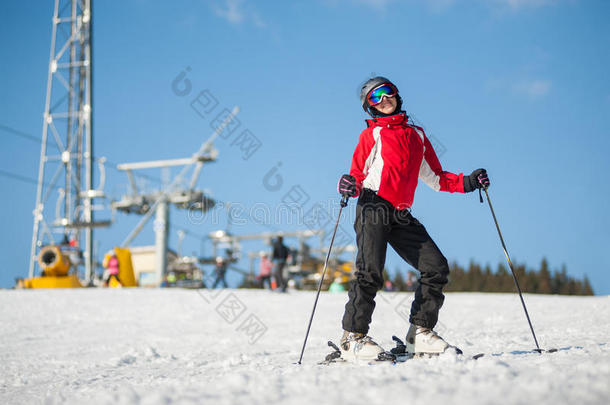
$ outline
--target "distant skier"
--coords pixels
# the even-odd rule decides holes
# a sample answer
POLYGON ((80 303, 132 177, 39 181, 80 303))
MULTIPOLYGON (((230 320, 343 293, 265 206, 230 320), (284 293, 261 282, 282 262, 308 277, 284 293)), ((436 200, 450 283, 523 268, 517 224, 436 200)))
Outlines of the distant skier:
POLYGON ((122 284, 119 278, 119 265, 120 267, 119 261, 116 255, 112 255, 108 260, 107 265, 108 276, 104 283, 106 287, 110 286, 111 280, 114 278, 118 287, 122 287, 122 284))
POLYGON ((409 271, 408 274, 406 282, 407 291, 415 291, 415 290, 417 286, 417 278, 416 274, 412 271, 409 271))
POLYGON ((215 289, 221 282, 225 288, 229 287, 228 286, 225 277, 227 269, 228 263, 223 257, 219 256, 216 259, 215 271, 216 275, 216 279, 214 283, 212 288, 215 289))
POLYGON ((258 278, 259 278, 262 287, 265 288, 265 284, 268 284, 268 289, 271 290, 271 273, 273 264, 269 258, 267 253, 262 253, 260 260, 260 270, 258 278))
POLYGON ((436 191, 467 193, 490 184, 485 169, 478 169, 466 176, 443 171, 432 146, 423 129, 410 123, 405 111, 401 110, 402 101, 397 88, 391 81, 383 77, 375 77, 366 81, 361 90, 360 100, 363 108, 372 118, 367 120, 368 127, 362 132, 353 156, 350 173, 342 176, 338 184, 338 193, 351 197, 359 196, 354 227, 357 241, 356 277, 349 290, 349 297, 342 320, 343 332, 340 345, 342 357, 346 359, 375 359, 383 349, 367 334, 375 304, 375 293, 384 286, 383 273, 388 243, 406 261, 421 273, 421 279, 416 291, 410 314, 410 325, 406 338, 407 353, 441 353, 449 346, 433 329, 437 322, 439 312, 444 300, 442 290, 448 279, 449 269, 447 261, 422 224, 412 216, 410 210, 419 178, 436 191))
POLYGON ((283 275, 284 268, 289 254, 289 250, 283 243, 283 236, 278 236, 273 246, 272 260, 274 264, 274 275, 276 282, 277 286, 282 292, 286 292, 287 286, 287 282, 283 275))

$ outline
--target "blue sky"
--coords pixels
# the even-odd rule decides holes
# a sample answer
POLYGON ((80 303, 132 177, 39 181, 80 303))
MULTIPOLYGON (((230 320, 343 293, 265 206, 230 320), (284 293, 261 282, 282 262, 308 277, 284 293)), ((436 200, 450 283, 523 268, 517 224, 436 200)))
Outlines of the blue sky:
MULTIPOLYGON (((335 189, 338 176, 347 171, 365 117, 357 97, 359 85, 374 72, 391 78, 399 88, 406 107, 440 144, 444 170, 467 173, 479 167, 488 168, 493 186, 490 192, 513 261, 536 267, 545 255, 554 269, 566 264, 569 274, 580 278, 587 273, 597 294, 610 294, 610 261, 605 251, 610 242, 607 181, 610 126, 610 28, 607 23, 610 7, 607 1, 561 0, 438 0, 434 1, 328 0, 271 2, 236 0, 162 2, 138 0, 94 3, 94 112, 95 154, 117 163, 190 156, 210 134, 212 117, 200 117, 191 107, 192 100, 205 89, 218 100, 218 110, 240 105, 240 126, 233 136, 216 142, 220 158, 203 170, 199 185, 219 200, 239 203, 247 211, 261 202, 275 208, 294 186, 306 194, 305 212, 318 201, 330 206, 338 201, 335 189), (234 139, 247 128, 263 145, 247 160, 234 139), (172 82, 187 66, 193 92, 180 98, 172 90, 172 82), (276 192, 264 186, 265 174, 278 164, 283 184, 276 192)), ((0 4, 5 21, 0 27, 0 124, 40 139, 50 44, 52 3, 9 1, 0 4)), ((487 206, 478 203, 478 195, 437 194, 420 183, 413 210, 448 258, 466 265, 471 259, 494 267, 505 259, 487 206)), ((4 230, 0 235, 4 264, 0 270, 0 287, 11 287, 15 277, 26 276, 35 198, 35 185, 2 174, 0 182, 5 197, 0 203, 4 230)), ((36 179, 40 143, 1 129, 0 170, 36 179)), ((176 247, 178 229, 190 231, 183 244, 184 253, 201 253, 199 236, 226 225, 226 218, 219 212, 218 224, 193 220, 183 211, 172 209, 171 247, 176 247)), ((114 227, 95 232, 103 251, 121 242, 140 218, 118 213, 114 227)), ((235 234, 305 228, 294 223, 263 224, 250 220, 232 227, 235 234)), ((109 167, 106 191, 114 199, 126 191, 127 176, 109 167)), ((352 238, 353 200, 340 223, 352 238)), ((153 244, 153 232, 150 223, 133 245, 153 244)), ((391 251, 387 264, 391 271, 408 267, 391 251)), ((98 218, 110 218, 108 211, 97 214, 98 218)), ((259 249, 264 245, 250 244, 245 249, 259 249)), ((209 243, 202 253, 211 254, 209 243)))

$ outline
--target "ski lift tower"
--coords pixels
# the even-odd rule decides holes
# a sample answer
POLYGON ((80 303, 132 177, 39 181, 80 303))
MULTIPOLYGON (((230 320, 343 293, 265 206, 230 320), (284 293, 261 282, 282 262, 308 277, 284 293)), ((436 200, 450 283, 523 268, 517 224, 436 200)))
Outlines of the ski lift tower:
POLYGON ((92 78, 92 50, 91 45, 92 23, 91 0, 55 0, 52 24, 52 37, 49 64, 38 179, 29 268, 29 278, 33 277, 39 250, 47 245, 56 245, 67 239, 76 247, 85 267, 85 281, 89 282, 93 275, 93 227, 110 225, 110 221, 94 222, 93 211, 99 207, 94 206, 94 199, 103 197, 103 159, 98 160, 101 169, 102 185, 97 189, 93 189, 92 78), (55 197, 56 204, 47 204, 55 197))
POLYGON ((112 203, 112 208, 127 213, 134 213, 142 216, 139 222, 122 243, 121 247, 128 247, 155 213, 154 229, 155 235, 155 270, 157 282, 161 283, 166 272, 167 268, 168 236, 169 224, 169 203, 174 204, 178 208, 204 212, 214 207, 215 201, 204 194, 204 192, 195 188, 204 163, 215 161, 218 155, 218 150, 213 146, 214 141, 239 112, 239 107, 236 106, 225 120, 219 125, 211 136, 202 144, 197 152, 190 157, 185 158, 120 164, 116 168, 126 172, 129 180, 131 192, 125 195, 118 201, 112 203), (134 170, 153 169, 160 169, 168 173, 170 167, 183 166, 180 171, 169 184, 164 184, 161 189, 150 193, 143 193, 138 190, 134 174, 134 170), (192 170, 190 178, 187 183, 186 174, 192 170))
POLYGON ((187 158, 153 161, 120 164, 117 168, 127 173, 130 183, 131 193, 125 195, 118 201, 112 203, 113 208, 126 213, 134 213, 144 216, 140 222, 122 244, 122 247, 127 247, 139 233, 147 221, 155 214, 155 218, 153 227, 155 234, 155 271, 157 280, 160 284, 166 272, 167 262, 170 203, 182 209, 206 211, 213 207, 215 203, 212 199, 204 195, 203 191, 194 188, 200 170, 194 172, 189 187, 182 187, 178 184, 174 187, 170 187, 166 184, 163 189, 149 193, 142 193, 138 190, 133 171, 144 169, 159 169, 165 171, 174 166, 185 166, 193 163, 201 165, 205 162, 213 162, 216 158, 216 152, 211 154, 200 155, 187 158))

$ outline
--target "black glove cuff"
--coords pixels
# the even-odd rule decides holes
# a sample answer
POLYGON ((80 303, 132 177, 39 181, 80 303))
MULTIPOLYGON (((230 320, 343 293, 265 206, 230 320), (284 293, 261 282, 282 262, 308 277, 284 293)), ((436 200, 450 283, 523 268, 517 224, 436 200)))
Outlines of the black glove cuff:
POLYGON ((474 191, 476 189, 476 185, 472 183, 470 176, 464 175, 463 178, 464 192, 467 193, 474 191))

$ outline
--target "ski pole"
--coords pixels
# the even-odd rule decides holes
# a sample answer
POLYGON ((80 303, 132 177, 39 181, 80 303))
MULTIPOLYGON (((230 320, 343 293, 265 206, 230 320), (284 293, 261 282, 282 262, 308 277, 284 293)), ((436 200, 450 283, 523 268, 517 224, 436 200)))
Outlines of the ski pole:
POLYGON ((499 227, 498 223, 487 189, 487 187, 483 187, 487 200, 490 209, 496 226, 503 249, 511 271, 525 314, 536 345, 536 352, 540 353, 543 351, 539 347, 537 339, 529 316, 522 294, 518 281, 503 238, 502 234, 499 227))
POLYGON ((344 195, 340 203, 340 209, 337 218, 330 244, 328 252, 326 257, 322 274, 320 281, 318 285, 317 292, 313 307, 309 321, 300 356, 298 363, 296 363, 300 365, 302 360, 308 337, 312 323, 321 290, 326 272, 332 248, 336 234, 340 219, 343 208, 347 205, 348 197, 344 195))

